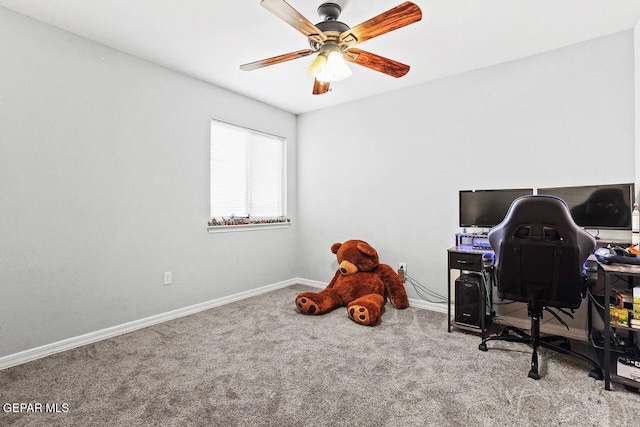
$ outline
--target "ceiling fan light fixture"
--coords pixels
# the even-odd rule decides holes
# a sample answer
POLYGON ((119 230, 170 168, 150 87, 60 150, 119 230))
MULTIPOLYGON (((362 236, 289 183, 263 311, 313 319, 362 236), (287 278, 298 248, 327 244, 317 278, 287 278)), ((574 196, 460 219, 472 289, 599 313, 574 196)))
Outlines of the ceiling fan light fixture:
POLYGON ((351 76, 352 72, 348 66, 340 50, 324 49, 314 60, 309 68, 309 72, 318 80, 324 82, 331 82, 343 80, 351 76))
POLYGON ((422 20, 422 13, 419 6, 409 0, 352 27, 338 20, 345 1, 325 3, 318 8, 318 14, 323 21, 315 25, 301 14, 284 0, 261 0, 261 5, 305 36, 309 43, 310 49, 301 50, 241 65, 242 70, 248 71, 312 55, 317 54, 308 71, 314 76, 314 87, 312 93, 316 95, 326 93, 330 90, 330 82, 347 79, 352 73, 346 62, 350 62, 396 78, 404 76, 411 69, 408 65, 365 51, 353 47, 358 44, 422 20))
POLYGON ((327 62, 327 56, 323 53, 318 54, 311 64, 309 68, 309 73, 315 77, 321 75, 326 66, 327 62))

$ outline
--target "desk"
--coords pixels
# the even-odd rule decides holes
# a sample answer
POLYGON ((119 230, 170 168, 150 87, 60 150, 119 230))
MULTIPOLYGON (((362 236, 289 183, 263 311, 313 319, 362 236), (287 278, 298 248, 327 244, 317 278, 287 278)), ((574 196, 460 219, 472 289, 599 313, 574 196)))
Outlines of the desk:
MULTIPOLYGON (((479 272, 483 272, 482 259, 483 254, 493 251, 473 248, 472 246, 460 245, 448 249, 448 267, 447 271, 448 275, 448 282, 447 286, 448 290, 447 300, 448 314, 448 332, 451 332, 451 325, 452 321, 451 310, 451 270, 479 272)), ((483 333, 485 329, 485 316, 483 311, 480 316, 481 330, 483 333)), ((482 295, 486 294, 483 289, 482 295)))
POLYGON ((602 354, 602 369, 604 373, 605 389, 610 391, 610 383, 613 382, 637 388, 640 388, 640 382, 634 381, 617 375, 616 370, 617 360, 611 360, 611 331, 612 327, 618 328, 622 330, 628 330, 630 335, 630 342, 633 343, 633 334, 639 334, 640 330, 617 325, 613 326, 610 324, 609 297, 611 294, 611 276, 640 277, 640 265, 630 265, 616 264, 606 265, 598 262, 598 269, 604 273, 604 282, 603 301, 604 311, 603 315, 604 323, 604 342, 602 354))

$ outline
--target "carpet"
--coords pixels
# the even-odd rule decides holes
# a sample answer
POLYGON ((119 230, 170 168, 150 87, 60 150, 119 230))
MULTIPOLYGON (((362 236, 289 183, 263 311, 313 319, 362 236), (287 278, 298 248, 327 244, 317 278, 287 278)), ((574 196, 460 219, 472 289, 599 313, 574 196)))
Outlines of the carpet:
POLYGON ((478 351, 479 336, 460 332, 447 333, 447 315, 413 307, 398 311, 388 303, 380 325, 366 328, 349 320, 344 308, 322 316, 307 316, 295 311, 294 298, 300 292, 314 289, 295 285, 105 340, 0 371, 0 425, 5 426, 433 426, 560 426, 603 426, 634 425, 640 417, 640 394, 618 388, 605 392, 603 382, 589 378, 587 364, 542 348, 540 352, 540 381, 527 378, 531 351, 525 344, 492 341, 488 352, 478 351))

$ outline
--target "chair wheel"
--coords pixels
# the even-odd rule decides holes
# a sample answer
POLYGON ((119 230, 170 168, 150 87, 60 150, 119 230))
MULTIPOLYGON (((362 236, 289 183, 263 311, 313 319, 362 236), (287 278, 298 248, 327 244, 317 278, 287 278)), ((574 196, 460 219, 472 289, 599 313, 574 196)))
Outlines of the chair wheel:
POLYGON ((599 368, 593 368, 589 373, 589 377, 593 378, 597 380, 602 380, 604 377, 601 369, 599 368))
POLYGON ((540 378, 540 376, 538 372, 533 370, 530 370, 528 374, 528 377, 533 379, 535 380, 539 380, 540 378))
POLYGON ((488 351, 488 349, 486 343, 482 342, 484 343, 479 344, 478 349, 482 351, 488 351))

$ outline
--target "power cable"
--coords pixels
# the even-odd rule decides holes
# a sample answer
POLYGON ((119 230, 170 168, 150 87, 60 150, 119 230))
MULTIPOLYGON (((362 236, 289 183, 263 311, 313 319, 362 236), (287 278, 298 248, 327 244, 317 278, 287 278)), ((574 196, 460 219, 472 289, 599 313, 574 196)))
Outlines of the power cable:
POLYGON ((411 283, 414 288, 416 292, 423 300, 433 303, 446 303, 448 298, 429 289, 425 286, 409 275, 405 271, 404 275, 405 279, 411 283), (438 300, 432 300, 436 298, 438 300))

